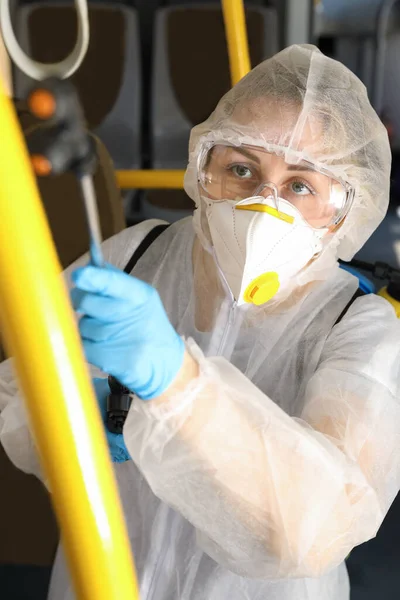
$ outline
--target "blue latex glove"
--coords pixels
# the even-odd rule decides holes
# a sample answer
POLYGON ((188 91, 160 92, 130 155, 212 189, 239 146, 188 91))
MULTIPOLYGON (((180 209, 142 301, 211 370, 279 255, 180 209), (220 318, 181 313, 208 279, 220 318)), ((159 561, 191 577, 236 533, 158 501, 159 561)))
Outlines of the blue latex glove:
POLYGON ((87 360, 105 372, 111 374, 143 400, 155 398, 164 392, 174 380, 182 365, 184 353, 184 343, 170 323, 157 291, 151 286, 111 266, 100 268, 88 265, 73 272, 72 278, 76 286, 71 295, 75 310, 85 315, 80 321, 79 327, 87 360))
MULTIPOLYGON (((126 448, 122 434, 117 434, 109 432, 105 426, 105 428, 112 461, 118 463, 130 460, 130 456, 126 448)), ((110 389, 106 378, 94 378, 93 383, 102 417, 104 423, 106 423, 106 407, 107 397, 110 393, 110 389)))

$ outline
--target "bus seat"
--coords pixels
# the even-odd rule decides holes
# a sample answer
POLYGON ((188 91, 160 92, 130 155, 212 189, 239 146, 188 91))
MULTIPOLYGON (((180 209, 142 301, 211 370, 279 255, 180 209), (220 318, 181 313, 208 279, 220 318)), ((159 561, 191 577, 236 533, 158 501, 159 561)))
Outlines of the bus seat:
MULTIPOLYGON (((184 169, 187 163, 189 134, 192 127, 209 116, 220 98, 231 87, 230 74, 222 10, 218 4, 202 3, 163 7, 156 11, 152 79, 151 130, 151 166, 155 169, 184 169)), ((278 51, 278 34, 277 11, 273 8, 247 5, 246 16, 251 64, 255 65, 278 51)), ((171 222, 191 211, 193 206, 192 201, 181 191, 150 190, 143 196, 142 209, 144 217, 168 218, 171 222)))

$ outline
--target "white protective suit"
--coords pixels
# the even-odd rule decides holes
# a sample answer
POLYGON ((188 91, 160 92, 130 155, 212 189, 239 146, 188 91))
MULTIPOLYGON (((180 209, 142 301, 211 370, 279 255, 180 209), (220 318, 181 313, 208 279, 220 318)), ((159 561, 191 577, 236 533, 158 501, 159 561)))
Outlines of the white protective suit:
MULTIPOLYGON (((349 600, 349 588, 344 559, 354 546, 374 537, 400 486, 400 325, 390 304, 373 294, 356 300, 340 322, 334 325, 358 287, 357 279, 337 267, 336 257, 351 258, 381 221, 387 209, 390 161, 386 131, 369 104, 363 84, 343 66, 323 56, 312 46, 290 48, 258 66, 224 97, 208 121, 194 129, 185 187, 199 206, 200 202, 196 178, 196 159, 203 140, 215 137, 258 145, 281 144, 289 160, 295 150, 332 171, 356 188, 356 198, 344 224, 333 237, 322 254, 296 279, 297 287, 279 304, 236 306, 222 285, 212 255, 207 252, 208 236, 200 207, 194 220, 188 218, 169 227, 140 259, 133 274, 157 287, 172 323, 185 339, 190 352, 200 365, 200 374, 182 393, 163 402, 134 400, 123 433, 132 460, 115 466, 136 563, 142 600, 349 600), (267 99, 276 102, 272 128, 264 109, 267 99), (316 130, 308 146, 302 140, 302 129, 316 130)), ((0 439, 11 459, 22 470, 41 475, 9 361, 0 366, 0 439)), ((122 269, 154 222, 147 222, 126 230, 103 244, 106 260, 122 269)), ((74 597, 60 550, 55 564, 49 599, 66 600, 74 597)))

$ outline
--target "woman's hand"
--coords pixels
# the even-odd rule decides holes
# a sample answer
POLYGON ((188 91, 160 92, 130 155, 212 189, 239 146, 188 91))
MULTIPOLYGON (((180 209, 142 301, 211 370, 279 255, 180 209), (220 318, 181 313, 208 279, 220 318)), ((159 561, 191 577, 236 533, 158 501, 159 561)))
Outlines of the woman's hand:
POLYGON ((76 287, 71 294, 73 304, 76 311, 84 315, 80 321, 79 326, 87 361, 105 372, 114 376, 140 398, 147 401, 163 394, 175 379, 182 367, 185 350, 185 345, 172 326, 167 316, 157 291, 151 286, 107 264, 105 268, 90 266, 77 269, 71 277, 76 287))

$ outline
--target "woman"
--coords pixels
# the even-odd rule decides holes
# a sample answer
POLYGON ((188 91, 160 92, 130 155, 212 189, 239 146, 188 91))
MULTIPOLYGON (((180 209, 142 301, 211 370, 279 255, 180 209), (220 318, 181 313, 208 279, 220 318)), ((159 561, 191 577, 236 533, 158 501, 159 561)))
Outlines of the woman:
MULTIPOLYGON (((352 73, 311 46, 294 46, 259 65, 223 98, 210 118, 192 131, 185 189, 197 204, 194 217, 173 224, 156 239, 135 266, 132 277, 120 272, 155 222, 130 228, 103 244, 109 268, 73 267, 73 303, 82 316, 80 327, 88 362, 116 377, 135 394, 122 437, 109 434, 109 440, 137 566, 142 599, 233 600, 348 600, 349 588, 344 560, 353 547, 374 536, 400 486, 400 404, 400 326, 389 303, 373 295, 351 301, 358 287, 356 278, 338 268, 337 258, 351 259, 384 217, 388 202, 390 155, 386 131, 368 102, 365 88, 352 73)), ((17 394, 7 365, 3 365, 1 441, 15 464, 26 471, 38 473, 17 394)), ((73 597, 61 552, 56 561, 49 597, 59 600, 73 597)), ((101 409, 109 390, 106 379, 94 380, 101 409)))

